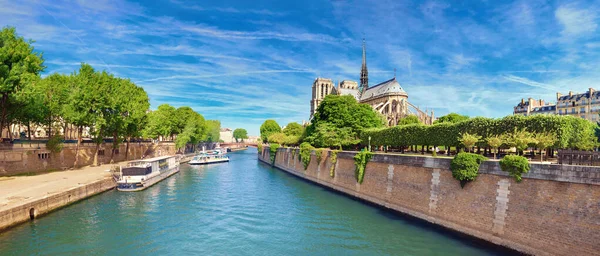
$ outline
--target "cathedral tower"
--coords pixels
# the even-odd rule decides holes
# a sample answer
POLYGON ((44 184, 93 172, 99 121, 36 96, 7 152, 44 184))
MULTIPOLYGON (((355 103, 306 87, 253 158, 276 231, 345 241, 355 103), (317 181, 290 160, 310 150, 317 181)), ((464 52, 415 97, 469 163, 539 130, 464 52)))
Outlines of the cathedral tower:
POLYGON ((366 45, 365 40, 363 37, 362 54, 362 63, 360 79, 360 84, 361 92, 364 92, 367 88, 368 90, 368 73, 366 61, 366 45))

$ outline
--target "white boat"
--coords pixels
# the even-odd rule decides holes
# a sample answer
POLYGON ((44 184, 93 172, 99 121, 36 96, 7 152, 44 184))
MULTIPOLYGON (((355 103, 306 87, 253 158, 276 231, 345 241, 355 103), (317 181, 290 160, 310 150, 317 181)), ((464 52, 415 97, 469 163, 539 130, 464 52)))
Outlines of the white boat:
POLYGON ((229 162, 229 157, 223 154, 215 154, 199 153, 201 154, 196 155, 192 160, 187 163, 191 165, 196 165, 209 164, 216 163, 229 162))
POLYGON ((126 167, 120 167, 120 177, 117 181, 117 190, 122 191, 139 191, 145 189, 170 176, 178 172, 179 172, 179 163, 176 156, 165 156, 161 157, 158 157, 130 162, 126 167))

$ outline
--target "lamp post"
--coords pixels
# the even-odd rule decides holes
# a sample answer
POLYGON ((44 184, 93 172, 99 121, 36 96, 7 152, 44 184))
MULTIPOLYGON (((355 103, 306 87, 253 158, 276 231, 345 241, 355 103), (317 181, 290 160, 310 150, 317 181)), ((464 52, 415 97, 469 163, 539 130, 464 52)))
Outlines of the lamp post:
POLYGON ((369 140, 368 143, 368 150, 370 153, 371 149, 371 142, 370 144, 371 140, 371 136, 369 136, 368 139, 369 140))

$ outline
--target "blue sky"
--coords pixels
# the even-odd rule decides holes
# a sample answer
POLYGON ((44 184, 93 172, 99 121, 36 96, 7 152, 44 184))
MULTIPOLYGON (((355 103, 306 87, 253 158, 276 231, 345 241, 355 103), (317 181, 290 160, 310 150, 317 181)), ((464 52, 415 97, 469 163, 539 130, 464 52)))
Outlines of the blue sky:
POLYGON ((582 92, 591 87, 600 88, 600 1, 464 1, 458 4, 453 1, 269 1, 197 1, 169 0, 140 2, 104 0, 84 1, 23 1, 0 0, 0 25, 16 26, 18 33, 29 39, 34 39, 36 49, 44 52, 48 72, 69 73, 78 68, 80 62, 86 62, 122 77, 128 77, 146 90, 150 96, 152 109, 163 103, 179 106, 189 105, 208 119, 221 119, 223 127, 245 128, 253 135, 257 135, 260 124, 267 118, 273 118, 281 124, 309 119, 311 84, 315 77, 358 80, 361 62, 361 39, 366 37, 370 83, 374 84, 392 77, 396 67, 398 80, 408 93, 410 102, 422 108, 434 109, 437 116, 452 112, 476 116, 501 117, 512 113, 512 107, 524 97, 542 98, 548 101, 555 100, 555 93, 582 92))

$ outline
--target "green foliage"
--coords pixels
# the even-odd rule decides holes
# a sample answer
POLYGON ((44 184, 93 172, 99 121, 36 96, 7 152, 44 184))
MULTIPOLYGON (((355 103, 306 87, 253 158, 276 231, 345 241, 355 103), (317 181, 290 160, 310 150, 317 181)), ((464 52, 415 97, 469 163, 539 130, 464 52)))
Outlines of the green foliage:
POLYGON ((302 161, 304 168, 305 171, 310 163, 311 157, 311 153, 314 148, 310 143, 306 142, 302 142, 304 143, 300 144, 300 160, 302 161))
POLYGON ((286 135, 284 142, 285 145, 292 146, 298 145, 300 142, 301 138, 300 136, 290 135, 286 135))
POLYGON ((298 136, 298 137, 302 136, 305 130, 305 128, 301 125, 295 122, 291 122, 286 125, 287 126, 283 129, 283 133, 288 136, 298 136))
POLYGON ((319 106, 310 124, 306 129, 306 138, 305 140, 318 147, 338 147, 341 145, 352 145, 360 142, 357 137, 363 129, 371 128, 384 127, 384 122, 383 117, 370 106, 366 104, 360 104, 350 95, 341 96, 333 95, 328 95, 319 106))
POLYGON ((269 150, 270 160, 273 165, 275 163, 275 159, 277 151, 277 150, 280 146, 281 145, 274 143, 272 143, 268 146, 270 146, 270 152, 269 150))
POLYGON ((240 139, 243 143, 243 140, 248 138, 247 132, 246 130, 241 128, 238 128, 233 131, 233 136, 236 140, 237 143, 240 139))
POLYGON ((504 134, 502 139, 507 146, 510 147, 514 147, 518 150, 516 151, 521 151, 527 149, 528 145, 535 142, 531 133, 523 129, 519 130, 516 129, 512 132, 504 134))
POLYGON ((330 173, 330 177, 332 177, 332 179, 335 175, 335 168, 337 161, 337 154, 342 151, 340 150, 333 150, 332 149, 330 158, 331 162, 330 173))
POLYGON ((340 147, 345 146, 354 145, 360 142, 355 132, 353 132, 351 128, 347 127, 341 128, 336 127, 330 123, 322 122, 317 126, 315 131, 312 134, 305 138, 305 142, 306 141, 318 147, 340 147))
POLYGON ((434 124, 441 123, 456 123, 464 121, 469 119, 469 117, 465 115, 461 115, 456 113, 449 113, 449 114, 439 117, 434 123, 434 124))
POLYGON ((482 162, 486 160, 486 158, 482 156, 477 154, 467 153, 459 153, 452 159, 450 167, 454 178, 460 181, 461 187, 463 187, 467 182, 475 180, 478 174, 479 167, 482 162))
POLYGON ((465 133, 462 134, 459 140, 463 146, 464 145, 470 152, 470 150, 479 140, 481 140, 481 136, 479 136, 471 134, 465 132, 465 133))
POLYGON ((16 99, 17 94, 22 92, 23 86, 38 78, 38 74, 44 70, 42 54, 35 52, 32 45, 33 41, 27 41, 22 37, 18 36, 14 27, 5 27, 0 30, 0 132, 10 122, 14 121, 18 118, 16 114, 22 109, 23 103, 16 99))
POLYGON ((516 155, 508 155, 503 158, 499 163, 502 170, 509 173, 510 176, 515 178, 518 183, 523 179, 521 177, 523 173, 527 173, 530 169, 528 160, 524 157, 516 155))
POLYGON ((277 122, 274 120, 270 119, 268 120, 267 120, 261 125, 260 130, 260 135, 263 142, 268 142, 268 137, 272 134, 281 132, 281 128, 277 122))
MULTIPOLYGON (((497 136, 494 136, 487 138, 487 143, 490 147, 494 149, 498 149, 503 143, 503 139, 499 136, 495 135, 497 136)), ((494 150, 494 159, 496 159, 496 153, 494 150)))
POLYGON ((371 139, 371 145, 405 146, 416 145, 432 145, 459 146, 461 134, 467 133, 482 137, 477 145, 484 146, 488 139, 497 136, 506 140, 503 146, 507 146, 518 144, 527 146, 534 140, 528 140, 538 133, 550 133, 556 135, 556 142, 548 148, 560 148, 589 149, 595 145, 597 139, 594 134, 594 129, 596 125, 584 119, 571 116, 547 115, 522 116, 512 115, 499 119, 477 117, 456 123, 443 122, 428 126, 411 124, 380 129, 368 129, 360 133, 361 145, 367 145, 369 135, 371 139), (520 140, 515 143, 516 138, 520 140))
POLYGON ((257 146, 257 150, 258 154, 262 155, 263 151, 263 145, 262 143, 258 143, 257 146))
POLYGON ((221 141, 220 138, 220 134, 221 124, 219 120, 207 120, 206 123, 206 132, 203 137, 201 141, 208 142, 217 142, 221 141))
POLYGON ((325 152, 324 148, 318 148, 315 150, 315 154, 317 158, 317 163, 320 164, 322 160, 323 156, 323 155, 326 151, 325 152))
POLYGON ((54 134, 56 135, 50 137, 46 144, 46 148, 51 152, 54 153, 58 153, 62 151, 63 147, 64 138, 58 134, 54 134))
POLYGON ((169 104, 163 104, 158 106, 157 110, 150 112, 148 116, 149 120, 144 132, 145 137, 153 138, 157 138, 160 136, 164 138, 168 138, 175 134, 178 130, 179 124, 176 114, 177 109, 169 104))
POLYGON ((363 149, 354 156, 355 166, 355 176, 359 184, 362 184, 366 167, 367 163, 369 162, 373 155, 373 153, 363 149))
POLYGON ((437 157, 437 153, 435 149, 432 151, 432 157, 437 157))
POLYGON ((270 143, 284 144, 287 138, 287 137, 284 133, 280 132, 276 133, 273 133, 269 135, 267 141, 270 143))
POLYGON ((419 119, 416 115, 409 115, 399 120, 398 125, 418 124, 422 124, 419 119))

